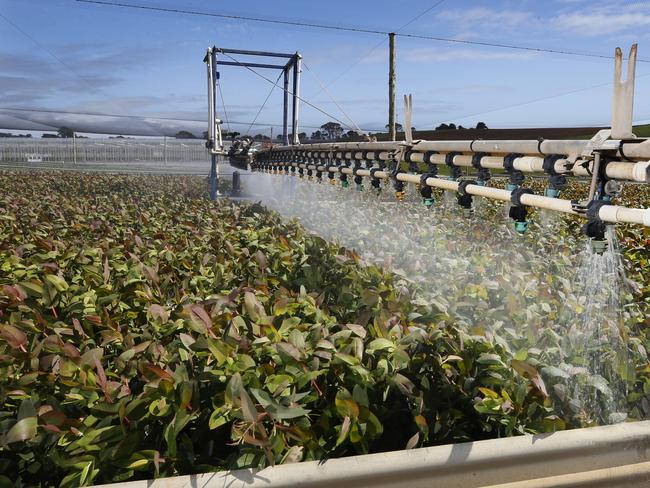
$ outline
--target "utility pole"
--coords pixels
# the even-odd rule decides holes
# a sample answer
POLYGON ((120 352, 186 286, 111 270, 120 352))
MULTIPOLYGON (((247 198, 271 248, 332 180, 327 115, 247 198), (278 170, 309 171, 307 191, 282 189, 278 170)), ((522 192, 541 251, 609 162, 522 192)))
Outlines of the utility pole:
POLYGON ((389 123, 388 121, 389 129, 389 140, 393 141, 396 140, 395 113, 395 39, 395 33, 389 33, 389 123))

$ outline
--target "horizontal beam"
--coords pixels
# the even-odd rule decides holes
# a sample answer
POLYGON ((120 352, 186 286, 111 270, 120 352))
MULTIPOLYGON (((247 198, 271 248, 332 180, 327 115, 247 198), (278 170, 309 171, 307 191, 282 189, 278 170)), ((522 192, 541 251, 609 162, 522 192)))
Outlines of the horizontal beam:
POLYGON ((650 460, 650 421, 645 421, 535 435, 528 435, 342 458, 280 465, 263 469, 225 471, 153 480, 147 480, 105 485, 101 488, 214 488, 228 486, 254 488, 284 488, 298 486, 305 488, 319 488, 329 486, 364 488, 429 488, 433 486, 456 488, 498 487, 503 488, 539 488, 588 486, 615 487, 646 487, 650 482, 648 467, 650 460))
MULTIPOLYGON (((481 153, 500 155, 519 153, 525 155, 543 156, 548 155, 564 155, 568 157, 575 157, 591 151, 593 147, 592 142, 587 140, 558 140, 546 139, 544 140, 500 140, 416 141, 410 145, 400 141, 366 142, 329 142, 305 144, 298 146, 275 146, 272 151, 321 151, 382 150, 399 150, 417 152, 457 152, 470 154, 481 153)), ((650 160, 650 140, 639 139, 635 141, 606 140, 599 149, 615 155, 620 159, 650 160)))
POLYGON ((234 49, 220 48, 216 48, 217 53, 222 53, 235 54, 257 56, 272 57, 291 58, 295 56, 295 53, 291 54, 283 53, 272 52, 260 51, 246 50, 234 49))
POLYGON ((242 62, 222 61, 218 61, 216 65, 238 66, 247 67, 263 68, 276 69, 284 70, 286 67, 286 65, 278 65, 259 63, 242 62))

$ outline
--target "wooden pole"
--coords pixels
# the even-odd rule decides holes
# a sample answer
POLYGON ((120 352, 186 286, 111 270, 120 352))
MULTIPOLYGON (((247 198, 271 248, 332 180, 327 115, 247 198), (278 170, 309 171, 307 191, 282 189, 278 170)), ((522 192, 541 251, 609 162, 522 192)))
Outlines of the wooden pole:
POLYGON ((388 121, 389 129, 389 140, 393 141, 396 140, 395 113, 395 39, 395 33, 389 33, 389 123, 388 121))

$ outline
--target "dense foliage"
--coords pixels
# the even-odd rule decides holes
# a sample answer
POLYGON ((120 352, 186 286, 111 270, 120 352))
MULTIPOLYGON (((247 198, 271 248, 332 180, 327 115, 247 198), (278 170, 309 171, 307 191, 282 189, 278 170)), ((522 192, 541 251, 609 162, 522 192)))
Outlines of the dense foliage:
MULTIPOLYGON (((400 278, 376 266, 364 265, 354 253, 322 239, 256 205, 212 202, 204 198, 205 183, 199 178, 62 174, 0 173, 0 486, 70 486, 289 462, 566 428, 579 425, 573 417, 562 416, 562 401, 549 386, 558 377, 543 373, 542 351, 529 351, 512 358, 502 340, 459 327, 452 311, 413 298, 412 289, 400 278)), ((626 252, 639 254, 639 273, 644 273, 645 245, 630 229, 626 252)), ((649 367, 629 381, 643 381, 649 367)))

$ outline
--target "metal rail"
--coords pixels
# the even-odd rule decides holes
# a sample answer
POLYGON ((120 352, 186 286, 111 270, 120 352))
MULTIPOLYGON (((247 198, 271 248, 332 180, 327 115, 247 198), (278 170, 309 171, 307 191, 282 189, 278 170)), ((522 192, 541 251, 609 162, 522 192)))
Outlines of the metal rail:
POLYGON ((219 487, 276 488, 300 487, 305 488, 321 488, 334 486, 364 488, 428 488, 435 486, 450 488, 524 488, 564 488, 580 486, 640 488, 650 486, 650 421, 646 421, 536 435, 530 435, 352 457, 282 465, 261 470, 243 470, 219 472, 162 479, 102 485, 105 488, 215 488, 219 487))

